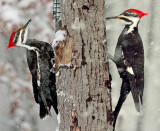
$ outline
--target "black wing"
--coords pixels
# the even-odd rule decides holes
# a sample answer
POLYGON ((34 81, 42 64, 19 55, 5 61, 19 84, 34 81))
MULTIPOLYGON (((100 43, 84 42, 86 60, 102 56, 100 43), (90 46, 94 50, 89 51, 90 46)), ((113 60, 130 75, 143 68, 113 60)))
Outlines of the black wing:
POLYGON ((28 50, 27 51, 27 60, 28 66, 32 76, 32 81, 33 91, 36 103, 39 103, 38 95, 39 93, 37 79, 38 79, 37 76, 37 57, 36 52, 28 50))
POLYGON ((131 85, 131 89, 133 97, 137 111, 141 112, 140 111, 140 100, 142 105, 143 104, 142 95, 143 97, 144 83, 144 51, 142 41, 140 36, 138 32, 135 33, 131 33, 125 36, 124 41, 121 42, 122 45, 122 49, 124 54, 124 58, 126 61, 128 67, 130 67, 133 71, 133 75, 131 74, 128 75, 131 77, 129 77, 131 85))
MULTIPOLYGON (((57 114, 58 114, 57 103, 57 98, 56 85, 55 73, 52 73, 51 71, 53 67, 54 61, 54 53, 52 48, 50 44, 42 41, 28 39, 26 44, 32 47, 34 47, 36 48, 36 52, 34 52, 36 55, 37 59, 35 59, 35 62, 37 67, 39 71, 34 72, 34 76, 37 72, 38 73, 40 80, 40 85, 37 89, 38 91, 37 95, 38 94, 39 101, 38 102, 40 105, 40 117, 43 118, 50 113, 51 106, 53 106, 54 109, 57 114), (35 53, 37 52, 38 54, 35 53)), ((38 85, 38 83, 35 84, 38 85)))
MULTIPOLYGON (((39 52, 39 56, 38 60, 39 64, 38 63, 39 67, 40 71, 39 70, 40 76, 40 85, 42 92, 42 93, 44 97, 43 101, 44 105, 48 107, 48 114, 50 111, 50 109, 52 105, 56 113, 58 113, 57 104, 57 95, 55 81, 56 83, 55 78, 55 74, 51 72, 52 68, 53 68, 52 64, 51 59, 53 59, 50 55, 48 50, 46 49, 45 51, 39 52)), ((42 118, 44 117, 42 116, 41 116, 42 118)), ((47 48, 46 46, 45 48, 47 48)))

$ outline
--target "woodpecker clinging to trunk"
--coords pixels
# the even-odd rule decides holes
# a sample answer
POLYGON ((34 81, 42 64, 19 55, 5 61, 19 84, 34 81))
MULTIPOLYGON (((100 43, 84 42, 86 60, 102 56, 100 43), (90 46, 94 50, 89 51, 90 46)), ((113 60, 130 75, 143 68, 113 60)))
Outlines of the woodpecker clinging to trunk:
POLYGON ((50 44, 45 42, 40 41, 33 39, 34 40, 28 39, 27 40, 28 30, 28 25, 31 21, 30 19, 23 27, 18 30, 13 32, 10 37, 9 43, 7 47, 7 49, 17 46, 21 47, 25 47, 27 50, 27 58, 28 66, 32 76, 32 79, 33 91, 36 103, 38 103, 40 106, 40 118, 44 118, 48 115, 52 115, 50 113, 51 106, 53 106, 54 109, 57 114, 58 114, 57 104, 57 100, 56 85, 55 86, 56 81, 55 74, 53 71, 54 57, 54 53, 52 48, 50 44))
POLYGON ((144 53, 143 44, 140 36, 138 32, 138 25, 140 21, 140 20, 143 16, 148 15, 148 13, 144 13, 141 11, 134 9, 128 9, 119 15, 119 16, 105 18, 108 20, 110 19, 117 20, 125 24, 125 28, 124 29, 119 37, 118 42, 116 46, 115 53, 114 57, 110 57, 116 64, 119 73, 121 78, 122 78, 122 83, 120 97, 117 105, 114 112, 115 121, 114 122, 114 127, 117 117, 122 105, 131 90, 132 94, 135 105, 137 111, 140 112, 140 105, 143 104, 143 98, 142 100, 143 95, 144 85, 144 53))

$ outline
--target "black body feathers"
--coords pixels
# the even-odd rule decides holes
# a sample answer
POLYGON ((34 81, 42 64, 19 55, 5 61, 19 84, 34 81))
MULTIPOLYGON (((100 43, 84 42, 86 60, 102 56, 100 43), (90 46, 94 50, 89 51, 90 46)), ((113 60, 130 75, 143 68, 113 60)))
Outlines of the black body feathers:
POLYGON ((27 60, 30 71, 32 75, 32 79, 33 91, 35 99, 35 100, 40 106, 40 118, 44 118, 45 116, 50 115, 50 111, 52 105, 54 109, 57 114, 58 114, 57 104, 57 100, 56 85, 55 86, 56 82, 55 73, 53 72, 52 71, 54 60, 54 53, 52 48, 50 44, 45 42, 34 40, 29 40, 31 39, 27 40, 26 45, 30 46, 35 48, 35 50, 27 50, 27 60))

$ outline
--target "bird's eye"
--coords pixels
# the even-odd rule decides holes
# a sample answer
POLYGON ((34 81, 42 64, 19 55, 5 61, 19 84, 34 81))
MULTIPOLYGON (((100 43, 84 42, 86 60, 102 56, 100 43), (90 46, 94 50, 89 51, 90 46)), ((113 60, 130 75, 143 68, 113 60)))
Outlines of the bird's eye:
POLYGON ((125 13, 122 15, 126 16, 129 14, 125 13))

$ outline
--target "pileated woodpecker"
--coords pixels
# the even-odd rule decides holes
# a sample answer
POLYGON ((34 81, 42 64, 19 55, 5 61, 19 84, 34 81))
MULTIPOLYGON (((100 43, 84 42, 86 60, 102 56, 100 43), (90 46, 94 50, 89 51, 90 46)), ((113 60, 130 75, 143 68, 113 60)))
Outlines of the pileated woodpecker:
POLYGON ((143 98, 142 100, 143 95, 144 85, 144 53, 143 44, 140 36, 138 32, 138 25, 140 21, 140 20, 143 16, 148 15, 148 13, 144 13, 141 11, 134 9, 128 9, 119 15, 119 16, 105 18, 108 20, 113 19, 113 20, 117 20, 125 24, 125 27, 119 37, 117 45, 115 50, 115 54, 113 58, 111 55, 109 57, 115 62, 118 69, 119 74, 122 79, 122 84, 121 88, 120 97, 114 112, 114 128, 115 126, 116 120, 123 103, 131 90, 132 94, 135 105, 137 111, 140 112, 140 105, 143 104, 143 98))
POLYGON ((55 63, 54 58, 54 53, 52 47, 49 43, 44 42, 33 39, 34 40, 28 39, 27 40, 28 30, 28 26, 31 21, 31 18, 23 27, 16 31, 13 31, 13 32, 10 37, 9 44, 8 43, 7 49, 18 46, 21 47, 25 47, 27 50, 27 58, 28 66, 32 76, 32 79, 33 91, 36 103, 38 103, 40 106, 40 118, 42 119, 46 117, 47 115, 51 115, 50 110, 52 105, 57 115, 58 113, 57 105, 57 101, 56 84, 55 86, 56 81, 55 74, 53 71, 53 64, 55 63))

